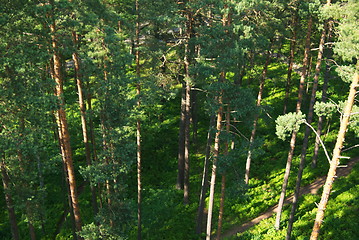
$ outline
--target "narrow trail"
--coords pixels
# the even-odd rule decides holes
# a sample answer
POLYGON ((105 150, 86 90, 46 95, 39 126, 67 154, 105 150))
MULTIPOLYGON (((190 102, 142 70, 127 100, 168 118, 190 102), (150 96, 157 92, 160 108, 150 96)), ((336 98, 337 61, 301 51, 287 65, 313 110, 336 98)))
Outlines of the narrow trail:
MULTIPOLYGON (((270 217, 277 212, 277 205, 271 207, 266 211, 261 214, 257 217, 241 225, 234 226, 234 227, 228 230, 223 234, 223 238, 232 236, 238 233, 243 232, 257 224, 262 220, 266 219, 270 217)), ((316 194, 320 188, 324 185, 327 176, 322 176, 314 181, 314 182, 306 186, 300 188, 300 195, 311 193, 312 194, 316 194)), ((350 160, 347 165, 339 166, 337 169, 337 177, 347 176, 351 171, 354 165, 359 161, 359 156, 350 160)), ((293 198, 293 194, 286 198, 284 204, 291 203, 293 198)))

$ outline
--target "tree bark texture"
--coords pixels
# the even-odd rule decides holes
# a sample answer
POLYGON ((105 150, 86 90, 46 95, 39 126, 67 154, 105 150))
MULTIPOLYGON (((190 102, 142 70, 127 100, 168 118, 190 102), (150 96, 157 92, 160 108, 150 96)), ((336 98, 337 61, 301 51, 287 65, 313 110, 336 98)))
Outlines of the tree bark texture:
MULTIPOLYGON (((292 202, 292 206, 290 214, 288 223, 286 239, 290 240, 294 221, 295 214, 298 202, 300 187, 302 178, 303 170, 304 170, 307 151, 310 132, 311 134, 311 130, 308 125, 306 128, 302 146, 300 161, 296 182, 295 190, 292 202)), ((311 124, 313 119, 315 99, 318 85, 318 81, 321 68, 321 64, 323 55, 324 45, 326 34, 326 23, 324 23, 324 28, 321 34, 317 59, 315 70, 315 75, 313 81, 312 91, 306 123, 311 124)))
MULTIPOLYGON (((285 198, 290 172, 295 146, 297 134, 297 131, 293 131, 290 142, 290 148, 288 153, 286 166, 284 176, 281 193, 278 205, 275 224, 275 229, 279 230, 280 226, 281 216, 285 198)), ((298 91, 298 98, 296 106, 296 110, 297 114, 301 109, 302 102, 305 83, 307 68, 308 61, 310 49, 310 39, 312 28, 312 18, 309 18, 306 38, 306 42, 303 61, 303 66, 301 74, 300 83, 298 91)))
POLYGON ((314 240, 318 239, 320 228, 324 219, 324 215, 327 204, 332 187, 334 181, 336 176, 336 171, 341 155, 341 149, 342 149, 346 131, 348 126, 352 108, 355 100, 356 90, 359 80, 359 75, 357 71, 353 78, 347 102, 345 107, 341 121, 340 127, 335 147, 333 151, 333 155, 327 177, 324 187, 320 203, 319 204, 314 225, 312 231, 311 235, 310 240, 314 240))
POLYGON ((82 227, 76 187, 75 173, 74 171, 72 155, 72 150, 70 144, 70 136, 68 130, 67 120, 65 111, 64 107, 63 90, 63 78, 61 72, 61 62, 60 55, 58 52, 57 40, 56 35, 57 34, 56 29, 55 20, 53 20, 50 26, 52 37, 52 46, 54 50, 53 58, 54 80, 56 84, 55 91, 55 96, 57 97, 59 104, 56 114, 59 136, 61 145, 62 155, 63 161, 68 173, 68 179, 70 190, 70 194, 73 211, 75 222, 76 230, 80 231, 82 227))

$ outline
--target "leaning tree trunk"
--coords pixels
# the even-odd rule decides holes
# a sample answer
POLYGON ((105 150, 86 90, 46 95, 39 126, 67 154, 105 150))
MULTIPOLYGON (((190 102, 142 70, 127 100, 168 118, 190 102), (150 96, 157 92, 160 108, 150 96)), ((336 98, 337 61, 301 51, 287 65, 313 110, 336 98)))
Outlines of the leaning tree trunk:
MULTIPOLYGON (((303 170, 304 170, 307 151, 309 139, 309 137, 311 130, 309 126, 306 126, 306 128, 302 146, 300 161, 297 177, 295 190, 292 202, 292 206, 290 214, 288 223, 286 239, 290 240, 291 236, 292 229, 294 221, 294 217, 296 210, 298 202, 300 187, 302 178, 303 170)), ((308 113, 306 122, 310 125, 312 123, 314 111, 314 106, 317 89, 318 85, 318 81, 321 68, 321 64, 323 55, 324 44, 326 35, 326 23, 324 23, 324 28, 322 32, 319 45, 317 61, 315 69, 315 73, 312 90, 308 113)))
POLYGON ((11 229, 12 237, 14 240, 18 240, 20 239, 18 227, 16 217, 13 200, 11 195, 9 191, 10 180, 6 170, 6 164, 5 166, 4 156, 2 156, 2 159, 0 163, 0 167, 2 178, 3 186, 7 208, 11 229))
MULTIPOLYGON (((245 183, 248 184, 249 182, 250 167, 252 158, 252 149, 256 133, 259 114, 256 114, 255 119, 253 123, 253 127, 249 143, 249 149, 247 155, 246 165, 245 178, 245 183)), ((258 108, 260 107, 264 88, 265 79, 267 75, 267 71, 270 60, 270 51, 267 52, 266 61, 262 72, 262 76, 260 82, 258 95, 256 104, 258 108)))
MULTIPOLYGON (((220 240, 221 236, 223 222, 224 206, 225 195, 226 181, 226 174, 225 172, 222 174, 221 189, 220 205, 218 221, 217 236, 216 240, 220 240)), ((228 104, 226 114, 226 132, 229 136, 230 130, 230 107, 228 104)), ((229 148, 229 144, 227 140, 225 143, 224 150, 224 155, 228 155, 229 148)))
MULTIPOLYGON (((284 176, 281 193, 278 205, 276 218, 275 225, 275 230, 279 230, 282 211, 286 194, 287 185, 288 185, 289 176, 293 158, 296 140, 297 134, 297 130, 293 130, 290 142, 290 148, 288 154, 286 166, 284 176)), ((308 21, 308 26, 307 30, 306 43, 303 62, 303 66, 301 74, 300 84, 298 92, 298 98, 296 106, 296 113, 300 112, 302 102, 304 87, 305 83, 308 60, 310 49, 310 39, 312 27, 312 17, 308 21)))
MULTIPOLYGON (((318 119, 316 139, 315 143, 313 156, 311 165, 314 169, 317 165, 317 160, 319 151, 320 143, 320 139, 317 137, 320 137, 322 133, 323 124, 324 118, 325 117, 321 115, 318 119)), ((326 68, 325 72, 324 81, 322 89, 322 93, 321 102, 325 103, 327 100, 327 96, 328 84, 330 76, 330 66, 328 62, 326 62, 326 68)), ((328 28, 327 39, 328 43, 331 39, 332 35, 332 31, 333 21, 329 20, 327 27, 328 28)), ((328 49, 329 53, 327 58, 330 59, 333 53, 332 50, 328 49)))
POLYGON ((292 74, 294 62, 295 53, 296 45, 296 37, 297 39, 296 33, 297 17, 295 12, 292 17, 292 29, 293 27, 292 37, 290 45, 290 53, 288 67, 287 76, 286 89, 284 101, 284 105, 283 114, 286 114, 288 102, 289 97, 291 89, 291 84, 292 74))
MULTIPOLYGON (((206 240, 210 240, 211 236, 211 229, 212 219, 214 200, 215 183, 216 179, 217 162, 219 155, 219 148, 220 136, 222 125, 222 112, 223 114, 222 99, 223 91, 221 91, 219 97, 218 95, 218 100, 219 108, 217 112, 216 132, 215 137, 213 163, 211 177, 210 186, 210 190, 208 208, 207 222, 206 235, 206 240)), ((225 74, 223 71, 221 74, 222 81, 224 78, 225 74)))
POLYGON ((55 96, 57 97, 59 104, 56 114, 57 123, 62 153, 62 158, 65 166, 68 173, 68 179, 70 191, 70 195, 75 222, 75 226, 77 231, 81 231, 82 227, 81 220, 80 211, 76 186, 75 173, 73 164, 72 151, 70 144, 70 138, 67 121, 66 114, 64 107, 64 101, 63 94, 64 96, 63 85, 63 77, 61 73, 61 62, 60 55, 58 52, 57 40, 56 36, 57 32, 55 22, 53 19, 50 28, 52 36, 52 46, 54 51, 53 58, 53 66, 54 80, 56 84, 55 91, 55 96))
POLYGON ((358 88, 359 76, 358 72, 356 72, 353 78, 348 98, 346 105, 344 109, 343 116, 341 120, 340 129, 337 137, 337 141, 335 147, 333 151, 333 155, 327 177, 324 187, 320 203, 319 203, 315 221, 311 235, 310 240, 315 240, 318 238, 320 229, 324 218, 324 214, 332 187, 334 181, 336 176, 336 171, 338 164, 339 166, 339 161, 341 157, 341 149, 342 149, 346 131, 348 126, 352 108, 355 100, 355 96, 357 92, 356 90, 357 86, 358 88))
POLYGON ((215 120, 215 116, 213 113, 210 118, 209 130, 208 130, 206 147, 205 154, 204 165, 203 170, 201 187, 199 205, 197 214, 196 233, 199 234, 202 232, 202 225, 204 214, 205 202, 206 194, 208 187, 208 170, 210 161, 211 145, 212 140, 213 136, 212 129, 214 126, 215 120))

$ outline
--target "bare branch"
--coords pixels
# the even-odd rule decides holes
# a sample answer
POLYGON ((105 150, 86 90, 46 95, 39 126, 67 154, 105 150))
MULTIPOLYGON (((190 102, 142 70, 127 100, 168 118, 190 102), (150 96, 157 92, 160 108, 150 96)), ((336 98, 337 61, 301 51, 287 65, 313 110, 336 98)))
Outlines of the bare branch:
POLYGON ((357 144, 355 145, 350 147, 342 150, 342 152, 344 152, 354 148, 359 147, 359 144, 357 144))
POLYGON ((317 138, 320 142, 322 146, 326 156, 329 163, 331 163, 331 160, 324 144, 320 137, 313 127, 305 120, 302 121, 307 125, 307 126, 311 128, 314 133, 316 134, 317 138))

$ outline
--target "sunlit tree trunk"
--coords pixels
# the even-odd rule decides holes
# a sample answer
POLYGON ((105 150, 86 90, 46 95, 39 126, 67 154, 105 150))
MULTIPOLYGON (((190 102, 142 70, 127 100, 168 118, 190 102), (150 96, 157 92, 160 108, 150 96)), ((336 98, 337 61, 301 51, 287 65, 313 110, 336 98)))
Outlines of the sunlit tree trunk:
MULTIPOLYGON (((219 149, 220 137, 222 125, 222 115, 223 111, 222 102, 222 96, 223 92, 222 90, 219 96, 218 95, 218 100, 219 108, 217 112, 216 132, 215 136, 213 163, 211 177, 210 186, 210 190, 208 208, 207 222, 206 235, 206 240, 210 240, 211 236, 211 229, 212 219, 214 200, 215 182, 216 180, 217 162, 219 155, 219 149)), ((225 74, 223 71, 221 74, 222 81, 224 78, 225 74)))
MULTIPOLYGON (((295 146, 297 134, 297 130, 294 130, 291 137, 290 144, 290 148, 288 154, 286 166, 283 181, 281 193, 278 205, 276 218, 275 225, 275 229, 279 230, 280 224, 282 211, 286 194, 286 191, 288 183, 289 177, 295 146)), ((301 107, 304 89, 307 69, 308 60, 309 56, 310 48, 310 39, 312 28, 312 18, 310 17, 308 21, 308 25, 306 38, 305 53, 304 51, 303 65, 298 93, 298 98, 296 106, 296 110, 297 114, 300 111, 301 107)))
MULTIPOLYGON (((72 32, 73 42, 75 49, 72 55, 73 61, 74 61, 75 73, 76 82, 78 94, 80 112, 82 129, 83 141, 85 148, 86 162, 88 166, 92 166, 91 154, 91 150, 89 141, 86 108, 85 100, 83 92, 83 84, 80 63, 80 59, 77 51, 78 45, 78 34, 74 31, 72 32)), ((95 187, 90 184, 91 194, 91 201, 94 214, 96 215, 98 211, 96 192, 95 187)))
POLYGON ((210 119, 209 130, 208 130, 206 147, 205 154, 204 164, 202 178, 200 197, 198 210, 197 215, 196 233, 199 234, 202 232, 202 225, 204 214, 205 202, 206 194, 208 187, 208 170, 210 161, 211 145, 212 145, 213 133, 212 128, 214 127, 215 119, 215 115, 213 114, 210 119))
MULTIPOLYGON (((306 128, 302 146, 300 161, 297 177, 295 190, 292 202, 292 206, 290 214, 288 223, 286 239, 290 240, 296 210, 298 201, 300 188, 302 177, 303 172, 305 165, 305 161, 307 150, 309 140, 309 136, 311 132, 310 126, 306 126, 306 128)), ((321 70, 321 65, 323 54, 324 45, 326 34, 326 23, 324 23, 324 28, 321 35, 319 46, 317 61, 315 69, 315 75, 313 81, 312 91, 311 96, 307 118, 307 123, 310 124, 312 123, 314 111, 314 106, 315 100, 318 84, 319 75, 321 70)))
POLYGON ((348 98, 343 114, 341 121, 340 127, 335 147, 333 151, 333 155, 327 177, 324 187, 320 203, 319 203, 315 221, 312 231, 311 235, 310 240, 314 240, 318 239, 320 228, 324 219, 324 215, 327 204, 332 187, 334 181, 336 176, 336 171, 341 155, 341 149, 342 149, 346 131, 348 126, 352 108, 355 100, 355 96, 357 92, 355 88, 358 88, 359 76, 358 72, 356 72, 353 78, 348 98))
MULTIPOLYGON (((57 34, 55 20, 52 20, 52 23, 50 24, 52 46, 54 51, 53 60, 54 80, 56 84, 55 91, 55 96, 57 97, 59 104, 56 114, 59 135, 61 146, 63 162, 67 170, 70 193, 71 200, 75 223, 76 229, 77 231, 81 231, 82 227, 81 221, 80 210, 78 200, 76 185, 75 175, 72 156, 72 150, 70 144, 70 137, 68 129, 66 114, 64 107, 64 101, 63 94, 64 96, 63 85, 63 78, 61 72, 61 63, 60 54, 58 53, 57 34)), ((53 0, 50 5, 54 6, 53 0)))
MULTIPOLYGON (((141 149, 141 123, 140 118, 137 118, 136 124, 137 132, 136 130, 137 153, 137 239, 140 240, 142 239, 142 193, 141 170, 141 162, 142 158, 141 149)), ((141 75, 140 62, 140 53, 139 49, 140 41, 140 17, 139 0, 135 0, 135 5, 137 17, 136 22, 136 50, 135 54, 136 68, 136 76, 138 79, 137 86, 137 96, 138 98, 137 103, 137 107, 140 111, 141 103, 140 95, 141 93, 141 83, 140 79, 141 75)))

